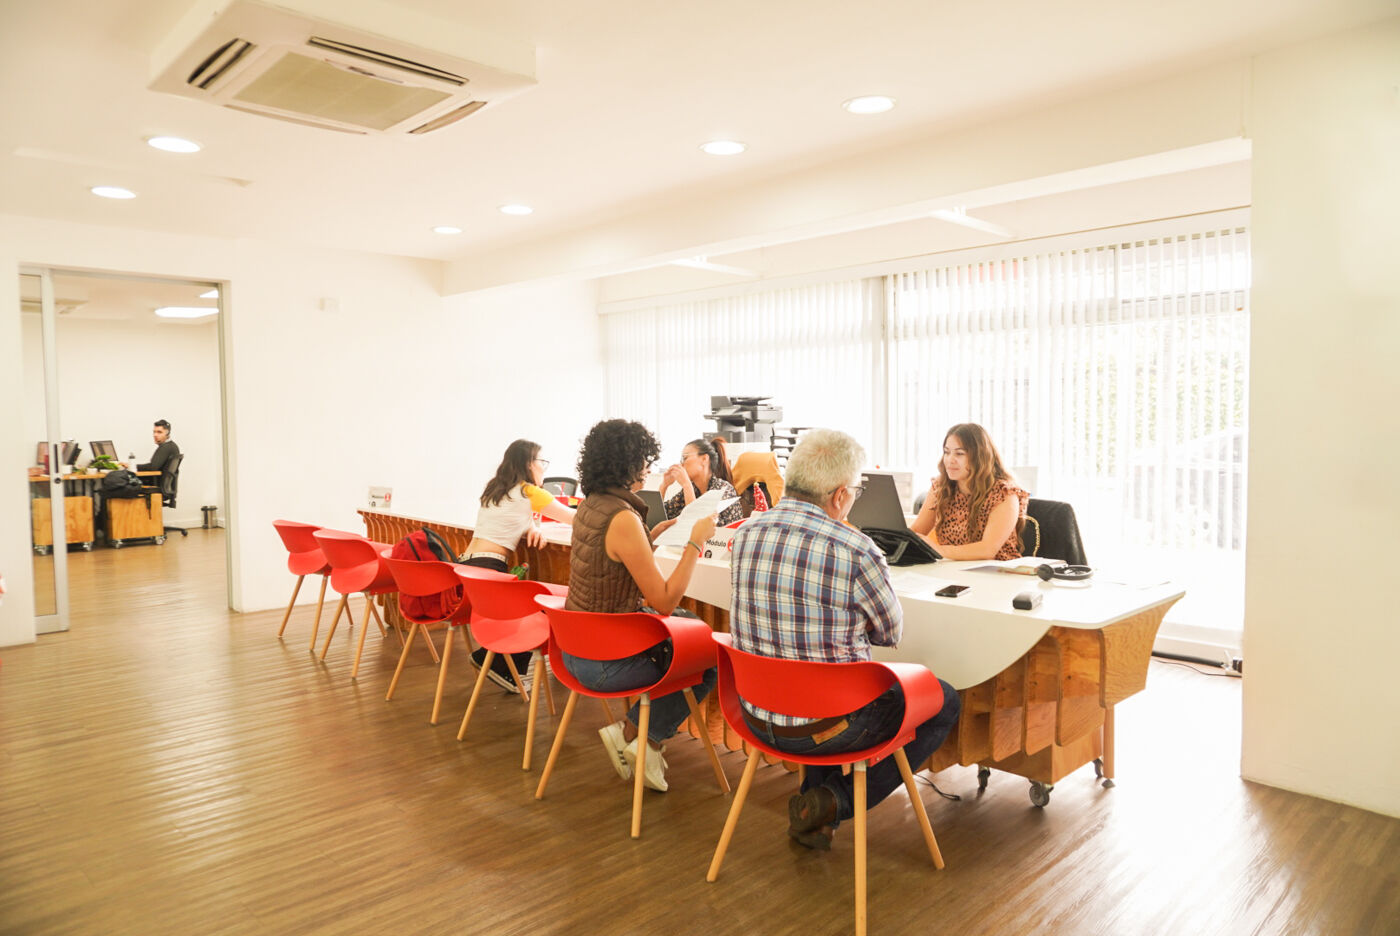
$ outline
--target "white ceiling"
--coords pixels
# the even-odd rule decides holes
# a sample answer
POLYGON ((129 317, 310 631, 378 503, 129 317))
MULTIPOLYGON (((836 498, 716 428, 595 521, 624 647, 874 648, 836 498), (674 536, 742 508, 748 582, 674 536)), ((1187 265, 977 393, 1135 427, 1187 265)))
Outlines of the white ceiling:
MULTIPOLYGON (((169 319, 155 316, 154 309, 167 306, 179 306, 217 309, 219 300, 199 298, 213 286, 179 280, 165 280, 131 277, 112 277, 75 274, 57 274, 52 277, 55 308, 63 321, 123 322, 139 326, 176 326, 187 327, 212 326, 218 321, 217 316, 195 319, 169 319)), ((38 276, 20 276, 22 307, 25 312, 39 312, 40 286, 38 276)))
POLYGON ((252 116, 146 90, 151 52, 192 0, 52 0, 42 3, 0 2, 0 212, 181 233, 249 237, 439 259, 460 259, 480 249, 530 241, 624 215, 670 196, 736 184, 894 144, 1091 90, 1102 82, 1143 80, 1395 14, 1395 0, 1161 0, 1151 3, 1007 0, 995 5, 935 0, 841 3, 812 0, 713 0, 705 4, 592 0, 398 0, 344 0, 383 8, 387 33, 396 8, 468 25, 537 47, 539 86, 426 138, 353 137, 252 116), (877 117, 850 116, 838 106, 848 97, 874 92, 898 98, 896 110, 877 117), (180 135, 205 144, 200 154, 181 157, 147 148, 145 136, 180 135), (748 153, 731 159, 705 156, 697 145, 715 137, 748 142, 748 153), (134 201, 104 201, 87 192, 94 184, 116 184, 139 192, 134 201), (509 201, 534 205, 535 215, 513 219, 496 210, 509 201), (437 224, 460 225, 466 233, 450 238, 429 232, 437 224))

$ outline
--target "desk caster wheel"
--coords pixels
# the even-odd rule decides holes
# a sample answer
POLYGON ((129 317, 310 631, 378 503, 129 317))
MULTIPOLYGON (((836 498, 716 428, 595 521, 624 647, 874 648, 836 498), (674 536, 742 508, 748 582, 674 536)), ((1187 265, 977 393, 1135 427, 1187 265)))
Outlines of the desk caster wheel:
POLYGON ((114 549, 120 549, 124 545, 123 540, 119 539, 114 539, 111 544, 114 549))
POLYGON ((161 545, 165 543, 166 539, 167 538, 163 535, 154 538, 154 542, 158 545, 161 545))
POLYGON ((83 551, 91 552, 93 548, 93 542, 84 542, 82 546, 83 551))
POLYGON ((1050 793, 1053 789, 1053 784, 1047 784, 1037 781, 1032 781, 1030 785, 1029 796, 1034 807, 1041 808, 1047 806, 1050 798, 1050 793))
POLYGON ((34 548, 37 555, 42 556, 46 556, 50 553, 50 548, 45 546, 35 546, 34 548))
POLYGON ((977 772, 977 776, 978 784, 977 788, 979 793, 984 792, 987 787, 991 772, 989 768, 979 765, 977 772))

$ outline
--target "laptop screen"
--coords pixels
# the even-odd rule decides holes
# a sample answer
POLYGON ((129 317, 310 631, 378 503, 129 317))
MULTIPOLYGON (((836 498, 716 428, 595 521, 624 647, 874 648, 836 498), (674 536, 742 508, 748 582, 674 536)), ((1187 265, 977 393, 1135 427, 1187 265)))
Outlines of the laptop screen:
POLYGON ((117 456, 116 448, 113 442, 109 440, 107 441, 91 441, 90 446, 94 456, 107 456, 115 459, 117 456))
POLYGON ((648 529, 654 528, 658 524, 666 519, 662 498, 660 492, 643 489, 637 492, 638 496, 646 503, 648 509, 646 519, 648 529))
POLYGON ((854 504, 848 516, 849 523, 861 529, 872 528, 899 530, 906 528, 906 521, 898 495, 894 479, 887 474, 862 473, 862 482, 865 489, 863 494, 854 504))

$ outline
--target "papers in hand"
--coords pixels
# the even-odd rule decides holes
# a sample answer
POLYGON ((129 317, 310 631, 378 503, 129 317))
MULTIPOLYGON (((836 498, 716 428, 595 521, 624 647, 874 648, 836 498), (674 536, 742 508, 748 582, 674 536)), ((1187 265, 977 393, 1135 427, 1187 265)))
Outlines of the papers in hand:
POLYGON ((725 497, 721 491, 711 489, 686 506, 673 525, 666 530, 654 540, 653 546, 671 546, 682 549, 690 537, 691 531, 695 523, 705 517, 714 516, 737 501, 737 497, 725 497))

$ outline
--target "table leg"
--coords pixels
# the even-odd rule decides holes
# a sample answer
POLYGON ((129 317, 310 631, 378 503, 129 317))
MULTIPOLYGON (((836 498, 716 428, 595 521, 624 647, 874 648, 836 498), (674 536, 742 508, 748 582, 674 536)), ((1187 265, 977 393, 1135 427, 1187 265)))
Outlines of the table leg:
POLYGON ((1105 787, 1111 787, 1115 776, 1114 759, 1114 736, 1115 706, 1107 706, 1104 714, 1102 768, 1105 787))

